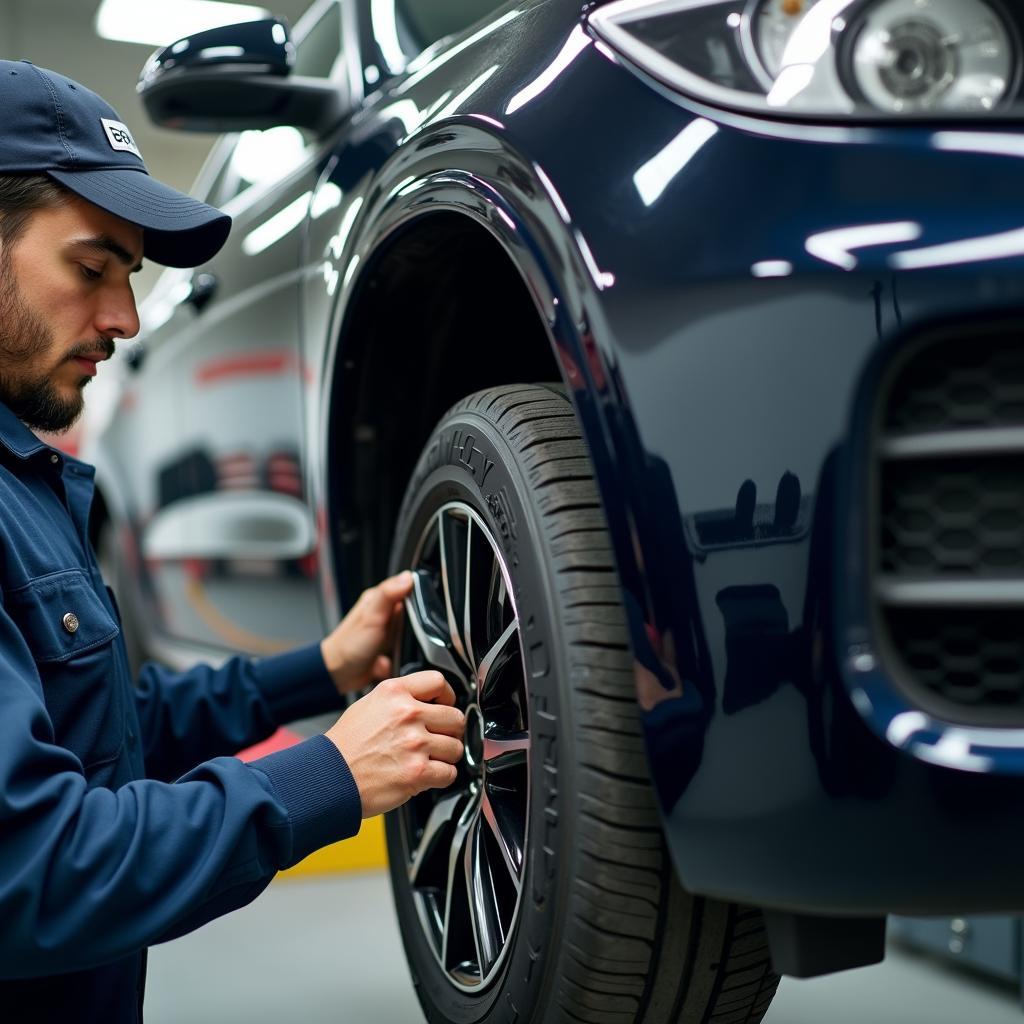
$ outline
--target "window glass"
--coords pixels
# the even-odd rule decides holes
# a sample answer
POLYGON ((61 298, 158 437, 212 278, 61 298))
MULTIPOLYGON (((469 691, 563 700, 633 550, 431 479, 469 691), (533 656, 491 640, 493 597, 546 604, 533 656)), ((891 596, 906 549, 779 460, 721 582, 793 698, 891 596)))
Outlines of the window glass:
POLYGON ((460 32, 503 5, 506 0, 394 0, 398 24, 412 44, 413 52, 418 52, 445 36, 460 32))
POLYGON ((291 74, 323 78, 331 78, 340 57, 342 49, 341 40, 342 33, 340 4, 332 2, 325 12, 296 45, 296 61, 291 74))

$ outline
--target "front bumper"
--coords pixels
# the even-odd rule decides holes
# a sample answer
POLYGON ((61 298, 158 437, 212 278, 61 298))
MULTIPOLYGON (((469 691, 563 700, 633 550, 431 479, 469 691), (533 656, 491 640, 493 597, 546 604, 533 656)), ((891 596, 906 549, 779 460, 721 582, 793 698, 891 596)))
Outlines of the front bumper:
MULTIPOLYGON (((695 892, 806 912, 847 914, 979 912, 1024 909, 1017 850, 1024 836, 1024 784, 1019 731, 989 730, 984 757, 974 757, 954 723, 898 717, 921 712, 870 656, 874 639, 867 613, 864 470, 873 368, 916 335, 937 325, 1014 318, 1024 304, 1024 165, 1004 139, 919 129, 838 131, 765 126, 703 112, 715 129, 654 192, 619 165, 593 187, 607 198, 596 210, 584 195, 562 192, 569 209, 595 209, 581 230, 612 286, 602 295, 597 328, 607 382, 601 401, 614 465, 602 479, 630 610, 645 733, 669 843, 683 882, 695 892)), ((618 87, 629 92, 630 122, 613 127, 619 152, 651 154, 651 138, 670 144, 695 116, 618 69, 618 87)))

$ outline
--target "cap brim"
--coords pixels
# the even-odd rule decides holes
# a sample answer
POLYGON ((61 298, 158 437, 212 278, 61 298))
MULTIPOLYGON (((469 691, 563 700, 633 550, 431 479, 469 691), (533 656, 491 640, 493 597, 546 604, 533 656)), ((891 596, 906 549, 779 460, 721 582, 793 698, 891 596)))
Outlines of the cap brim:
POLYGON ((218 252, 228 237, 232 219, 220 211, 156 180, 144 171, 123 168, 79 171, 49 170, 48 174, 71 191, 99 207, 144 229, 144 256, 156 263, 171 267, 194 267, 206 262, 218 252))

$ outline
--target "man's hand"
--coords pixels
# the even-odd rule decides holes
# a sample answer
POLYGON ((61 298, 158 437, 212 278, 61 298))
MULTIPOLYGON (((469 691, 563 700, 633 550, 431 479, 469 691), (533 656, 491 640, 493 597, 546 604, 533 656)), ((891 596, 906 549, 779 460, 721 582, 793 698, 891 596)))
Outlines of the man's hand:
POLYGON ((361 797, 363 818, 367 818, 395 809, 413 796, 428 789, 448 787, 457 777, 456 764, 463 755, 464 714, 454 706, 455 697, 451 687, 439 672, 421 671, 399 678, 386 680, 352 705, 326 734, 343 755, 352 773, 361 797))
POLYGON ((383 581, 376 586, 365 590, 342 621, 320 644, 325 664, 339 692, 343 695, 355 692, 390 675, 392 671, 391 658, 385 654, 391 642, 393 625, 401 614, 403 601, 411 591, 413 583, 412 573, 406 571, 383 581))

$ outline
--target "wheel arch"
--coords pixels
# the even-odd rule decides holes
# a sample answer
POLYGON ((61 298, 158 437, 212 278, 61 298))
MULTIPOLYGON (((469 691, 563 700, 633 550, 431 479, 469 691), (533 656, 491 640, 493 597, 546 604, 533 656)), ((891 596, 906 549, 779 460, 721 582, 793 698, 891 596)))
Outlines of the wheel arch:
MULTIPOLYGON (((614 565, 627 608, 630 647, 659 665, 659 678, 672 679, 677 658, 686 662, 688 675, 700 676, 709 659, 697 635, 685 629, 694 596, 660 571, 658 602, 642 559, 643 535, 669 540, 650 495, 672 496, 667 467, 662 459, 650 464, 635 424, 604 293, 616 281, 596 264, 580 225, 574 223, 553 179, 505 139, 475 125, 444 123, 407 140, 374 175, 354 186, 329 168, 322 181, 336 181, 359 211, 342 219, 324 279, 341 283, 325 335, 315 424, 317 447, 311 470, 321 540, 321 583, 326 617, 331 622, 386 571, 393 528, 409 474, 437 419, 464 394, 438 395, 400 445, 390 447, 377 428, 386 418, 380 408, 368 422, 364 417, 374 396, 388 393, 388 373, 401 353, 411 351, 413 336, 370 369, 367 358, 382 327, 371 323, 378 310, 395 317, 398 303, 388 300, 389 266, 422 245, 418 266, 427 270, 422 285, 445 272, 444 251, 434 247, 433 228, 458 227, 464 238, 478 239, 530 326, 527 349, 538 370, 528 375, 523 362, 495 365, 487 359, 468 390, 526 381, 562 381, 582 427, 611 539, 614 565), (652 648, 650 623, 658 630, 671 626, 678 653, 652 648)), ((445 340, 445 367, 475 356, 481 330, 445 340)), ((510 321, 492 311, 484 321, 507 333, 510 321)))
POLYGON ((407 480, 435 424, 452 404, 474 391, 503 384, 564 379, 551 331, 525 278, 496 235, 474 217, 450 208, 428 211, 397 226, 372 253, 347 305, 342 344, 330 381, 325 457, 332 470, 325 479, 335 574, 343 606, 386 571, 392 533, 407 480))
MULTIPOLYGON (((643 462, 629 412, 603 293, 615 280, 598 269, 580 227, 573 222, 552 178, 507 137, 470 121, 434 123, 393 151, 373 175, 356 185, 345 179, 343 161, 329 166, 320 183, 334 182, 358 212, 344 214, 340 231, 325 246, 332 259, 323 268, 333 298, 321 353, 311 479, 321 542, 321 591, 326 620, 333 621, 360 591, 386 573, 392 531, 408 476, 434 425, 449 407, 472 391, 510 383, 562 382, 574 406, 592 460, 612 543, 620 583, 637 606, 646 607, 647 597, 637 561, 630 493, 631 465, 643 462), (468 297, 477 319, 465 315, 454 332, 440 318, 411 319, 416 331, 395 331, 393 326, 423 309, 399 285, 413 281, 440 306, 454 294, 464 315, 468 297), (422 392, 430 392, 416 424, 405 414, 402 439, 387 436, 387 410, 404 412, 394 377, 403 369, 422 392), (442 353, 431 366, 438 374, 457 366, 450 389, 431 390, 408 369, 435 353, 432 339, 438 339, 442 353)), ((632 640, 646 642, 642 630, 632 640)))

